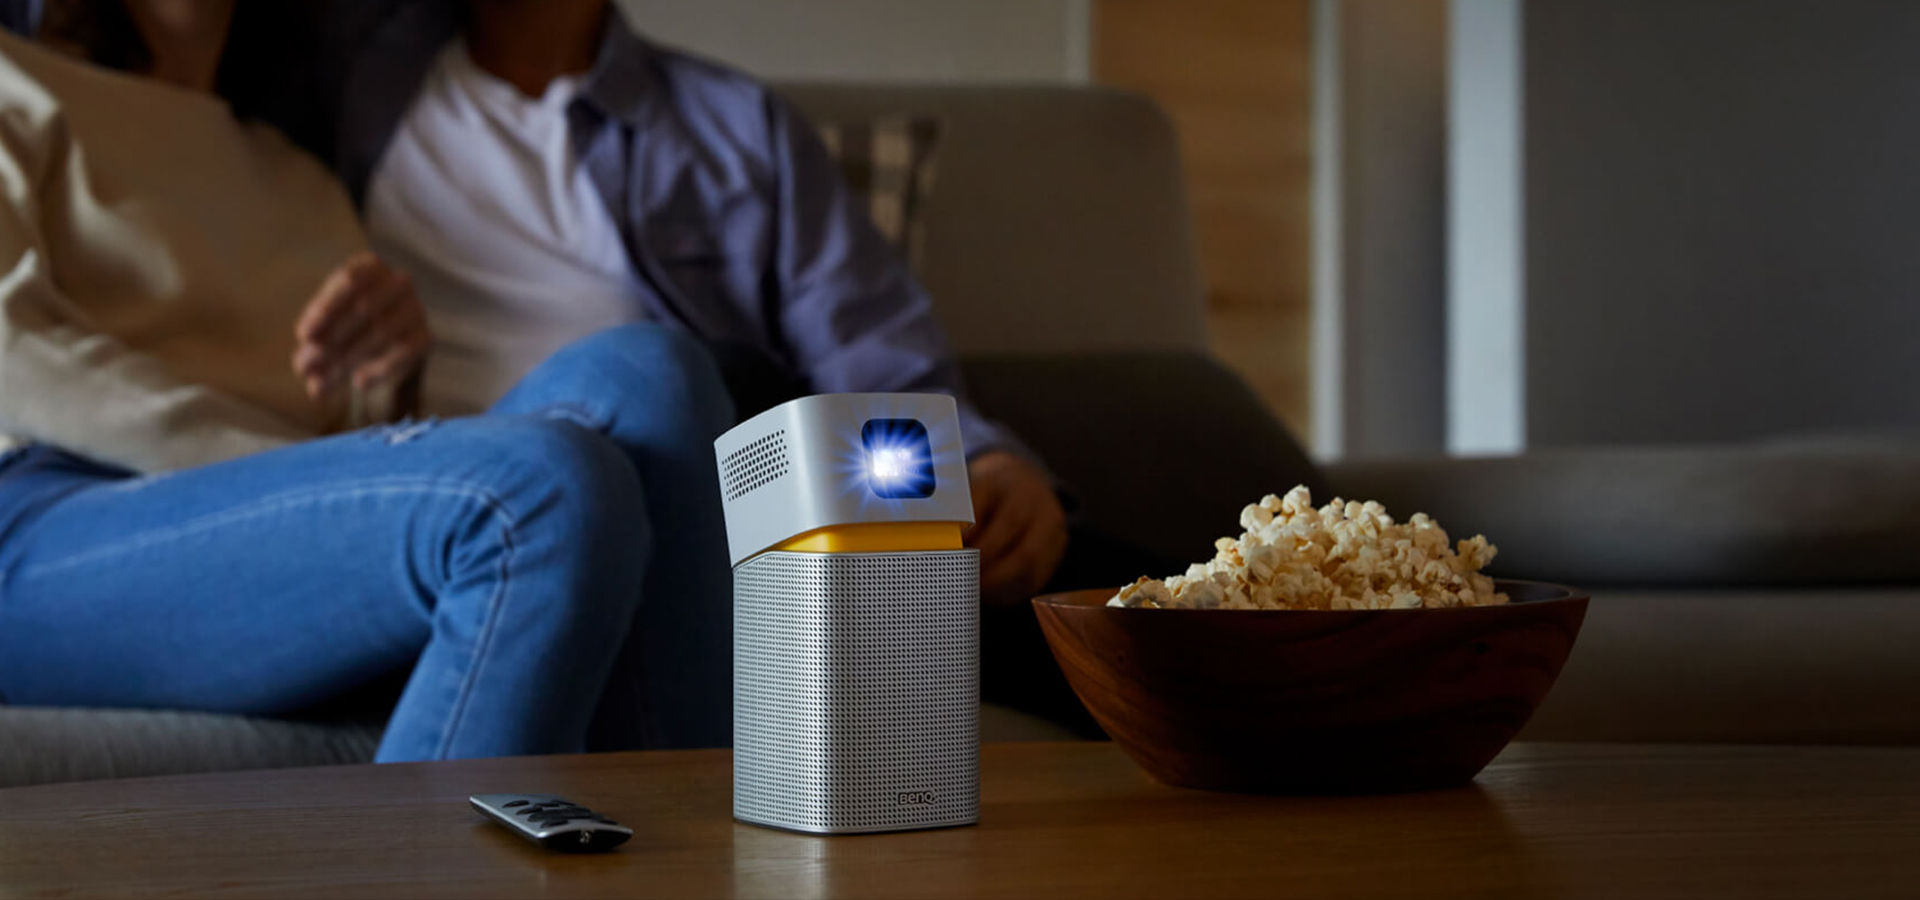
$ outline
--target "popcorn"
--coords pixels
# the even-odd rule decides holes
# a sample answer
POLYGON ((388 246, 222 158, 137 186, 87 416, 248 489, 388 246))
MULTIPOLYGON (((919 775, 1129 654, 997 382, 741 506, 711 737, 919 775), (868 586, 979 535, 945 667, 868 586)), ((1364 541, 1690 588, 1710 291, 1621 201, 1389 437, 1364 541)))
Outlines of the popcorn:
POLYGON ((1143 577, 1107 601, 1109 606, 1155 608, 1336 610, 1440 608, 1505 604, 1509 597, 1493 590, 1493 580, 1479 572, 1494 558, 1497 549, 1480 534, 1452 545, 1444 528, 1422 512, 1398 524, 1377 501, 1334 501, 1315 510, 1308 489, 1298 485, 1283 497, 1268 495, 1241 510, 1241 537, 1217 540, 1214 560, 1191 566, 1186 573, 1161 580, 1143 577))

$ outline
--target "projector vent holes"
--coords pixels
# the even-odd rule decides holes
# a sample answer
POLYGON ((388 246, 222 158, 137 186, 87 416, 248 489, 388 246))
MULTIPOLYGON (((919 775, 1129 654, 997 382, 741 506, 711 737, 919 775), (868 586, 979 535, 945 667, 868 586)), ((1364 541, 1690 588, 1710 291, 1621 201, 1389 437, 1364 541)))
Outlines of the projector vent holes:
POLYGON ((725 486, 725 499, 730 502, 787 474, 790 468, 786 431, 782 429, 761 437, 727 455, 722 462, 722 479, 725 486))
POLYGON ((969 824, 978 818, 978 554, 972 550, 886 553, 766 553, 735 569, 735 815, 743 821, 814 833, 854 833, 969 824))

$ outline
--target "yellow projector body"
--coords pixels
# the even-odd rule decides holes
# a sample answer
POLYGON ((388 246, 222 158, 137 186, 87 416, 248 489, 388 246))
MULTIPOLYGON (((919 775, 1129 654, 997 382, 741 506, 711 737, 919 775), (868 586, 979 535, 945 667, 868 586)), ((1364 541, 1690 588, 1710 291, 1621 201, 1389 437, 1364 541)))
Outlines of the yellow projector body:
POLYGON ((783 542, 774 549, 783 551, 827 553, 840 552, 865 552, 957 550, 963 547, 962 523, 924 523, 854 524, 816 529, 783 542))

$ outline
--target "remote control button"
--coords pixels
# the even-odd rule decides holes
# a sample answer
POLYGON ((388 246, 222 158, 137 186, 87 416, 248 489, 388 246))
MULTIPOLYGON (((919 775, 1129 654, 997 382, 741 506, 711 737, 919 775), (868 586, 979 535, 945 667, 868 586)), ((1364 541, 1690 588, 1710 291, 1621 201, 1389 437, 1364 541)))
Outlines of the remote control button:
POLYGON ((502 805, 506 808, 510 808, 527 805, 530 801, 522 800, 513 800, 502 805))

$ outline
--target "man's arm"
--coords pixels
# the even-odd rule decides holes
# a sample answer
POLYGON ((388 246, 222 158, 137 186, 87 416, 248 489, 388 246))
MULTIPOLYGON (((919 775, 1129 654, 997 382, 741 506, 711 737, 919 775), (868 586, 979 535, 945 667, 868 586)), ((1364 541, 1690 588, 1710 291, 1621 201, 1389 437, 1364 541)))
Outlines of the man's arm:
POLYGON ((1023 603, 1053 575, 1068 543, 1065 517, 1051 481, 1037 459, 1004 429, 982 416, 962 395, 959 373, 933 314, 931 300, 853 198, 814 130, 784 102, 771 98, 776 161, 780 168, 779 220, 776 253, 781 327, 804 376, 819 391, 920 391, 952 394, 958 401, 961 431, 968 455, 970 485, 977 522, 967 533, 967 544, 980 550, 982 599, 997 605, 1023 603))
POLYGON ((38 228, 25 211, 55 199, 43 196, 35 172, 45 169, 18 135, 0 136, 0 432, 53 444, 86 456, 145 472, 163 471, 214 462, 280 446, 306 436, 270 414, 213 389, 179 379, 157 361, 90 327, 85 313, 60 292, 53 282, 38 228))
POLYGON ((784 101, 770 97, 775 162, 779 179, 779 213, 775 264, 779 290, 780 326, 799 368, 813 389, 823 392, 930 392, 954 395, 958 401, 962 435, 970 459, 992 451, 1011 451, 1033 458, 1013 435, 981 414, 964 396, 960 375, 926 292, 912 276, 905 262, 870 221, 865 210, 841 180, 839 170, 811 126, 784 101))

